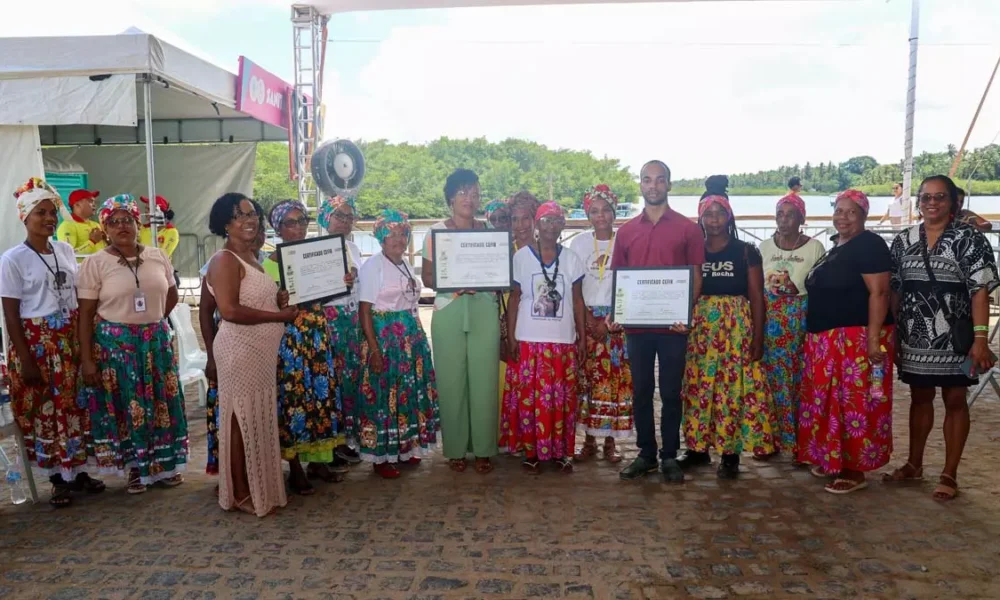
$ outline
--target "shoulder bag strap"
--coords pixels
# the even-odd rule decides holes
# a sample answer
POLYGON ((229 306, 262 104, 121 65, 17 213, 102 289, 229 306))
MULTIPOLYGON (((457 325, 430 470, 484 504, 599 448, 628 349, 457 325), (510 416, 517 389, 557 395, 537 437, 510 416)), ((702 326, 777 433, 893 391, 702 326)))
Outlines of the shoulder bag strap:
POLYGON ((947 303, 932 269, 930 263, 926 237, 922 224, 920 227, 919 241, 923 262, 932 287, 932 291, 939 301, 943 313, 950 326, 953 325, 953 316, 947 303))

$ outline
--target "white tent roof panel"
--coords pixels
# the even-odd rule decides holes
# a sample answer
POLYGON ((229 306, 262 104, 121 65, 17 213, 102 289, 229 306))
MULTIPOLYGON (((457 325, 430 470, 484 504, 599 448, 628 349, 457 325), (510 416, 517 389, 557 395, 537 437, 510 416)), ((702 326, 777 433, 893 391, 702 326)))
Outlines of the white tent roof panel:
MULTIPOLYGON (((540 5, 599 4, 626 4, 645 3, 725 1, 730 0, 304 0, 294 3, 297 5, 314 7, 324 14, 367 11, 450 8, 540 5)), ((784 0, 788 1, 812 1, 810 0, 784 0)), ((761 1, 759 0, 742 0, 746 1, 761 1)))

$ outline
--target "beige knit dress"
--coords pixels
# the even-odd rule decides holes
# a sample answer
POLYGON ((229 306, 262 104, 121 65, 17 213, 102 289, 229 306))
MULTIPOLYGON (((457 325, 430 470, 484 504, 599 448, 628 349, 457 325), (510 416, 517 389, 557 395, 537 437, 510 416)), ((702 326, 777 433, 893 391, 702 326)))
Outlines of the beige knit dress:
MULTIPOLYGON (((234 414, 242 433, 246 457, 247 473, 254 508, 258 517, 264 517, 276 508, 287 504, 279 443, 276 401, 276 374, 279 346, 285 330, 283 323, 268 323, 253 325, 241 325, 222 320, 213 347, 218 376, 219 418, 219 503, 224 510, 232 510, 242 498, 234 498, 230 453, 230 430, 234 414)), ((249 265, 237 256, 246 271, 240 285, 239 300, 242 306, 265 311, 277 311, 277 286, 270 277, 253 265, 249 265)))

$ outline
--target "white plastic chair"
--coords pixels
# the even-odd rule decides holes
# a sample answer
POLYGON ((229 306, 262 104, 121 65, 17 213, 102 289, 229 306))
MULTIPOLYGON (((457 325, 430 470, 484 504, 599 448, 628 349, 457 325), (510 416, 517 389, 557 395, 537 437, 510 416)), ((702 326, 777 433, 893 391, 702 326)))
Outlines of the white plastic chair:
POLYGON ((207 353, 200 349, 193 326, 191 315, 191 307, 183 303, 178 303, 169 315, 178 343, 178 361, 180 382, 184 385, 194 382, 198 384, 198 400, 200 408, 206 406, 208 386, 208 381, 204 373, 207 363, 207 353))

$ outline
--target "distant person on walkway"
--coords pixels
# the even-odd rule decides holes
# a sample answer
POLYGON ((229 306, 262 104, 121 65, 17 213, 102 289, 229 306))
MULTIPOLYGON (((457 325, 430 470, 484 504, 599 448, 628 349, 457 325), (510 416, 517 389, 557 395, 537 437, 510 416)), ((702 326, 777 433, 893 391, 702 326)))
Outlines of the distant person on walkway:
MULTIPOLYGON (((336 393, 336 374, 325 309, 320 302, 297 304, 298 315, 294 321, 287 323, 278 356, 277 378, 278 394, 278 424, 283 458, 290 463, 289 488, 303 497, 316 492, 309 479, 318 479, 328 483, 343 480, 343 472, 332 471, 328 465, 333 462, 334 448, 344 442, 344 434, 338 433, 343 418, 342 405, 336 393), (308 463, 308 470, 303 470, 302 463, 308 463)), ((270 224, 285 243, 305 240, 310 220, 306 207, 297 201, 286 200, 273 205, 269 215, 270 224)), ((265 262, 277 265, 280 251, 276 250, 265 262)))
POLYGON ((80 306, 79 335, 82 374, 92 408, 91 425, 96 447, 97 463, 103 472, 128 474, 127 493, 142 494, 152 483, 171 488, 182 483, 188 460, 188 433, 183 394, 178 378, 178 367, 167 317, 179 300, 173 268, 164 250, 138 244, 139 211, 131 195, 124 194, 105 200, 100 213, 100 222, 109 243, 108 247, 86 258, 81 266, 77 285, 80 306))
MULTIPOLYGON (((681 394, 686 358, 688 326, 680 323, 665 329, 626 329, 626 337, 633 383, 633 406, 639 456, 619 474, 622 479, 635 479, 660 469, 666 482, 681 483, 685 477, 677 458, 680 441, 680 429, 683 413, 681 394), (657 381, 654 372, 658 359, 659 387, 662 406, 660 427, 663 446, 658 454, 662 464, 658 464, 653 399, 657 381)), ((645 164, 640 172, 640 189, 646 202, 643 212, 622 226, 617 232, 612 259, 612 270, 627 267, 694 267, 692 303, 700 296, 702 285, 701 266, 705 261, 704 234, 698 225, 668 206, 668 194, 671 188, 669 167, 661 161, 654 160, 645 164)), ((612 331, 621 331, 620 325, 612 325, 612 331)))
POLYGON ((888 219, 893 226, 906 225, 910 224, 912 211, 910 201, 903 192, 903 184, 898 182, 892 185, 893 198, 889 203, 886 214, 879 220, 878 224, 880 225, 888 219))
POLYGON ((356 405, 361 372, 361 334, 358 309, 359 301, 357 279, 362 260, 360 248, 349 238, 357 217, 354 199, 337 196, 326 199, 320 207, 317 217, 318 224, 330 234, 344 236, 347 253, 349 271, 344 280, 350 288, 350 294, 326 303, 324 307, 326 316, 330 344, 333 352, 334 368, 337 378, 337 392, 341 398, 343 417, 341 424, 344 442, 335 448, 334 461, 329 468, 343 472, 348 464, 360 463, 360 457, 356 450, 358 439, 356 425, 356 405))
POLYGON ((77 265, 72 247, 64 242, 49 240, 56 227, 61 199, 56 191, 41 179, 32 178, 15 192, 17 211, 26 231, 25 241, 6 251, 0 259, 0 292, 8 341, 7 353, 9 369, 11 405, 17 424, 23 434, 29 469, 33 467, 48 476, 53 487, 50 504, 58 509, 72 504, 71 492, 100 493, 106 486, 86 473, 88 460, 93 461, 95 449, 91 434, 89 406, 77 403, 79 358, 76 330, 78 323, 78 306, 76 293, 77 265))
POLYGON ((213 234, 225 239, 225 245, 210 261, 206 281, 207 288, 217 305, 222 320, 212 342, 212 356, 217 373, 219 397, 219 505, 225 510, 237 510, 262 517, 287 504, 279 438, 275 377, 277 371, 278 351, 285 329, 284 324, 296 318, 299 311, 287 305, 287 292, 279 292, 278 287, 262 269, 254 252, 264 220, 259 206, 240 193, 227 193, 215 201, 210 212, 209 227, 213 234))
POLYGON ((514 279, 508 315, 510 369, 517 372, 516 385, 508 389, 504 397, 501 443, 510 453, 524 452, 523 467, 536 474, 542 462, 554 461, 563 473, 572 473, 576 437, 578 362, 586 353, 585 306, 581 287, 586 271, 579 257, 558 242, 566 222, 563 210, 553 201, 540 206, 535 219, 539 238, 535 244, 521 248, 514 256, 514 279))
POLYGON ((965 190, 961 188, 957 188, 958 192, 958 209, 954 220, 959 223, 963 223, 971 226, 982 233, 992 231, 993 227, 991 223, 974 212, 963 207, 967 196, 965 190))
POLYGON ((412 230, 405 214, 386 208, 374 223, 373 233, 383 249, 372 256, 362 265, 359 276, 360 321, 363 334, 362 355, 362 374, 357 411, 361 458, 372 463, 376 474, 391 479, 400 477, 399 464, 417 465, 436 443, 439 429, 439 414, 434 367, 427 339, 418 317, 418 303, 422 289, 404 255, 409 246, 412 230))
POLYGON ((925 444, 934 423, 934 402, 937 388, 941 388, 946 415, 944 420, 945 464, 933 495, 936 500, 951 500, 958 494, 957 471, 970 428, 970 417, 966 399, 967 389, 995 364, 996 358, 988 348, 989 314, 989 294, 1000 285, 993 249, 983 234, 956 218, 960 201, 960 191, 949 177, 938 175, 923 180, 918 194, 923 222, 901 232, 894 240, 891 249, 893 264, 892 277, 893 307, 896 312, 900 338, 898 361, 902 381, 910 386, 909 454, 907 463, 884 476, 884 481, 897 482, 922 479, 925 444))
MULTIPOLYGON (((767 309, 767 321, 765 327, 763 364, 774 405, 777 428, 775 435, 775 453, 784 452, 793 457, 797 456, 798 414, 801 396, 800 391, 804 367, 803 355, 806 333, 807 296, 806 276, 825 253, 824 245, 801 232, 806 216, 806 206, 802 198, 794 194, 789 194, 779 200, 776 209, 776 233, 760 244, 763 263, 764 286, 767 309)), ((762 459, 767 455, 755 454, 755 458, 762 459)))
MULTIPOLYGON (((498 375, 500 330, 497 316, 499 309, 496 293, 463 291, 438 293, 435 299, 431 331, 441 415, 441 430, 444 454, 452 471, 461 472, 466 469, 466 455, 471 452, 475 458, 474 469, 482 475, 494 470, 490 458, 497 455, 498 375)), ((421 273, 424 286, 434 287, 433 231, 449 229, 487 229, 486 224, 474 218, 480 209, 480 189, 478 176, 468 169, 458 169, 446 178, 444 196, 452 215, 448 218, 431 226, 424 239, 421 273)))
MULTIPOLYGON (((164 224, 157 227, 157 234, 156 247, 164 251, 170 259, 179 245, 179 232, 173 224, 174 214, 167 199, 162 196, 156 195, 155 200, 156 209, 163 215, 164 224)), ((142 226, 140 233, 140 243, 147 247, 152 247, 152 227, 148 223, 142 226)), ((145 204, 149 204, 149 199, 145 197, 140 197, 140 201, 145 204)))
POLYGON ((62 221, 56 232, 56 239, 67 243, 71 246, 78 257, 77 261, 81 262, 85 256, 90 255, 106 247, 104 235, 98 222, 92 219, 95 213, 95 199, 99 197, 99 192, 79 189, 72 192, 69 197, 68 202, 71 212, 71 219, 62 221))
POLYGON ((714 449, 721 457, 717 472, 719 479, 736 479, 739 475, 740 454, 746 449, 757 455, 771 455, 775 449, 774 441, 775 425, 772 402, 761 363, 764 347, 765 300, 761 255, 755 247, 738 239, 734 215, 727 196, 728 177, 712 175, 705 183, 706 189, 698 205, 699 222, 705 233, 705 262, 701 265, 702 277, 701 294, 694 309, 693 322, 688 339, 685 375, 682 397, 684 402, 684 430, 687 452, 683 466, 692 467, 710 463, 709 451, 714 449))
POLYGON ((573 237, 569 247, 582 260, 586 273, 583 283, 583 295, 586 306, 587 354, 578 359, 583 368, 582 392, 580 400, 582 424, 586 434, 584 444, 576 456, 578 460, 587 460, 597 455, 597 437, 603 438, 603 458, 613 464, 620 463, 623 457, 616 446, 616 440, 631 435, 633 430, 632 405, 633 398, 632 379, 624 335, 620 332, 613 334, 609 331, 606 321, 612 306, 613 273, 611 266, 614 247, 614 228, 618 198, 607 185, 601 184, 588 191, 583 197, 583 208, 593 228, 573 237))
POLYGON ((808 332, 804 354, 805 372, 799 416, 798 461, 816 466, 811 472, 818 477, 836 477, 824 489, 832 494, 846 494, 867 488, 865 472, 877 470, 888 462, 892 449, 893 349, 895 345, 894 322, 889 307, 889 283, 891 259, 887 245, 880 236, 864 229, 870 201, 861 191, 850 189, 836 198, 833 223, 838 233, 831 238, 835 246, 818 261, 805 280, 809 301, 806 321, 808 332))
POLYGON ((803 188, 801 180, 798 176, 792 176, 788 181, 788 188, 790 194, 799 194, 803 188))

